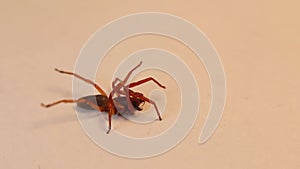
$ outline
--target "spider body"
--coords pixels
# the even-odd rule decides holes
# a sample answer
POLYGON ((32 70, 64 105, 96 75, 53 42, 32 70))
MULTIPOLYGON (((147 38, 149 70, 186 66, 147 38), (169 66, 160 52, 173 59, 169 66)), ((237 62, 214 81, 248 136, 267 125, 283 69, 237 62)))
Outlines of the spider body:
POLYGON ((141 93, 133 91, 131 88, 145 83, 151 81, 155 83, 160 87, 165 89, 165 86, 161 85, 158 81, 151 77, 146 78, 133 83, 126 84, 130 76, 134 70, 141 66, 142 62, 141 62, 131 70, 123 80, 116 78, 112 83, 112 90, 107 97, 107 95, 101 87, 92 81, 74 73, 55 69, 59 73, 71 75, 84 81, 89 84, 94 86, 100 94, 96 95, 91 95, 87 96, 77 99, 63 99, 50 104, 45 104, 41 103, 41 106, 46 108, 62 103, 76 103, 80 107, 86 109, 90 109, 97 110, 101 112, 108 112, 108 128, 107 135, 111 129, 111 119, 112 115, 120 114, 123 112, 129 111, 129 112, 133 113, 136 111, 141 111, 144 103, 147 102, 153 105, 156 111, 159 120, 162 120, 158 109, 155 102, 146 97, 141 93))
MULTIPOLYGON (((95 104, 106 112, 110 111, 109 110, 108 106, 109 99, 107 96, 99 95, 88 95, 90 96, 86 96, 79 99, 82 99, 87 100, 95 104)), ((126 111, 130 111, 128 106, 127 99, 125 96, 121 96, 113 98, 115 110, 117 114, 120 114, 126 111), (116 107, 115 105, 117 105, 120 107, 116 107)), ((145 103, 145 101, 141 99, 132 97, 130 99, 131 103, 135 109, 135 110, 139 111, 143 110, 140 106, 145 103)), ((89 110, 95 110, 90 105, 85 102, 78 102, 77 105, 78 107, 89 110)))
MULTIPOLYGON (((109 101, 107 96, 99 95, 88 95, 90 96, 86 96, 79 99, 83 99, 82 100, 84 99, 89 101, 96 105, 102 109, 107 112, 108 111, 108 107, 107 106, 109 101)), ((78 107, 89 110, 95 110, 90 105, 85 102, 78 102, 77 105, 78 107)))

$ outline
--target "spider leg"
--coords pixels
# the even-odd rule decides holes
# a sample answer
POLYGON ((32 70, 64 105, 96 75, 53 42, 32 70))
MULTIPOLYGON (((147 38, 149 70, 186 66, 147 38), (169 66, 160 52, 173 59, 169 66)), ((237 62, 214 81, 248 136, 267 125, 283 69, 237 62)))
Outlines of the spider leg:
POLYGON ((133 72, 135 70, 139 67, 141 66, 142 62, 142 61, 130 71, 129 72, 123 81, 120 81, 113 89, 110 93, 109 98, 110 99, 112 98, 114 94, 120 90, 123 86, 125 86, 126 83, 130 76, 133 72))
POLYGON ((129 94, 134 97, 137 97, 153 105, 157 113, 157 115, 160 121, 163 119, 161 117, 159 111, 155 102, 139 93, 139 94, 136 93, 131 90, 129 90, 129 94))
POLYGON ((76 103, 79 101, 75 100, 67 99, 63 99, 58 101, 57 101, 50 104, 45 104, 43 103, 39 104, 43 107, 47 108, 61 103, 76 103))
MULTIPOLYGON (((128 86, 124 86, 123 89, 124 89, 127 102, 128 105, 127 105, 130 112, 134 112, 135 110, 131 102, 130 97, 131 93, 135 93, 131 90, 130 90, 128 86)), ((133 97, 136 97, 134 94, 133 97)))
POLYGON ((121 79, 117 77, 118 78, 114 78, 116 79, 112 82, 112 88, 115 88, 116 86, 116 84, 118 81, 121 82, 123 81, 121 79))
MULTIPOLYGON (((123 81, 117 77, 112 83, 112 88, 114 89, 116 86, 116 84, 119 80, 119 84, 120 83, 123 81)), ((118 96, 116 97, 119 97, 121 93, 121 90, 117 91, 114 93, 118 96)))
MULTIPOLYGON (((161 84, 155 79, 153 77, 150 77, 143 79, 136 82, 131 83, 128 85, 123 87, 124 90, 126 94, 125 94, 126 96, 127 101, 128 103, 128 107, 130 111, 134 111, 134 108, 130 100, 130 99, 129 95, 131 94, 127 94, 129 92, 129 88, 131 88, 142 84, 147 82, 152 81, 158 85, 160 87, 165 89, 166 87, 161 84)), ((154 105, 156 109, 157 113, 158 111, 158 110, 154 102, 154 105)), ((130 92, 133 92, 134 93, 131 89, 130 92)), ((158 115, 160 118, 159 112, 158 115)))
POLYGON ((111 130, 111 125, 112 127, 111 122, 112 115, 116 114, 115 113, 115 110, 113 102, 113 100, 110 100, 109 106, 108 117, 109 122, 108 123, 108 129, 106 134, 110 134, 109 133, 111 130))
POLYGON ((75 76, 75 77, 80 79, 81 80, 82 80, 87 83, 93 85, 101 95, 106 96, 107 96, 105 92, 104 93, 103 89, 101 89, 99 85, 98 85, 92 81, 81 76, 72 72, 63 71, 56 68, 55 67, 55 71, 59 72, 59 73, 71 75, 75 76))
POLYGON ((133 72, 135 70, 139 67, 141 66, 142 62, 141 60, 140 63, 136 66, 130 71, 129 72, 123 81, 124 83, 125 84, 133 72))
MULTIPOLYGON (((67 99, 63 99, 50 104, 47 104, 41 103, 41 106, 46 108, 62 103, 85 103, 89 105, 94 109, 99 111, 102 112, 104 111, 104 109, 92 102, 88 100, 80 98, 81 99, 75 100, 67 99)), ((112 107, 111 105, 108 113, 109 126, 108 128, 107 135, 110 132, 111 128, 111 119, 112 115, 116 114, 115 113, 113 105, 112 107)))
MULTIPOLYGON (((129 90, 129 88, 130 88, 140 85, 144 83, 146 83, 150 81, 152 81, 158 85, 160 87, 165 89, 166 87, 161 84, 155 79, 153 77, 149 77, 144 79, 143 79, 136 82, 130 83, 131 84, 124 86, 122 83, 123 87, 123 91, 120 90, 120 88, 117 92, 116 90, 115 92, 117 96, 121 96, 119 95, 122 94, 126 96, 127 101, 129 110, 132 112, 136 111, 135 110, 130 100, 130 96, 129 95, 131 94, 128 94, 129 90)), ((121 81, 118 85, 122 85, 121 84, 122 81, 118 78, 116 78, 114 82, 112 84, 113 88, 115 88, 115 83, 116 85, 117 81, 121 81)), ((156 107, 155 103, 154 106, 156 107)), ((156 109, 157 111, 157 108, 156 109)))
POLYGON ((111 119, 112 115, 108 114, 109 124, 108 129, 106 133, 106 134, 110 134, 109 133, 111 130, 111 119))
POLYGON ((151 80, 155 83, 160 87, 165 89, 166 87, 161 84, 155 79, 153 77, 150 77, 143 79, 136 82, 133 82, 128 85, 129 88, 131 88, 142 84, 147 82, 151 81, 151 80))
POLYGON ((50 104, 47 104, 41 103, 41 106, 46 108, 51 107, 58 104, 63 103, 85 103, 92 107, 93 109, 98 110, 101 112, 105 111, 104 110, 104 109, 100 107, 91 101, 88 101, 90 100, 80 98, 80 99, 75 100, 69 99, 63 99, 50 104))

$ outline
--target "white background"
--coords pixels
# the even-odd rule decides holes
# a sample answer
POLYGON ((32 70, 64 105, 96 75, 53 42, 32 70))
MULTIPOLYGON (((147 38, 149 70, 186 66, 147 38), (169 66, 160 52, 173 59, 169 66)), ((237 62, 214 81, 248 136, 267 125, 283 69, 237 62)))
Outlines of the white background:
MULTIPOLYGON (((1 84, 0 91, 1 114, 0 123, 0 168, 25 169, 39 168, 44 169, 62 168, 66 169, 99 168, 196 168, 226 168, 230 169, 249 168, 299 168, 300 145, 299 126, 299 74, 299 33, 300 28, 298 7, 299 1, 287 1, 280 3, 272 1, 232 1, 174 1, 170 2, 152 1, 141 2, 129 1, 118 2, 74 1, 43 1, 2 2, 0 20, 1 24, 0 77, 1 84), (227 102, 223 118, 215 134, 205 145, 198 145, 198 136, 208 111, 210 100, 210 92, 208 76, 202 64, 185 46, 174 40, 157 36, 148 36, 136 37, 123 42, 112 50, 100 66, 96 81, 109 92, 111 77, 116 66, 124 57, 141 48, 156 47, 171 51, 184 59, 194 72, 200 72, 196 76, 200 87, 201 109, 200 114, 192 131, 182 143, 167 153, 150 159, 136 160, 123 158, 110 154, 96 146, 81 129, 71 105, 63 105, 44 110, 39 106, 40 102, 51 102, 59 98, 71 98, 72 82, 71 77, 60 75, 53 71, 55 67, 67 70, 73 70, 79 51, 89 37, 100 27, 113 20, 132 13, 146 11, 167 12, 184 18, 196 25, 209 37, 219 52, 227 77, 227 102)), ((169 106, 165 116, 167 122, 162 125, 153 124, 142 126, 118 119, 114 119, 114 123, 120 131, 143 137, 162 131, 169 126, 176 117, 177 105, 169 106)), ((172 80, 163 74, 148 72, 158 77, 166 84, 172 84, 172 80)), ((176 99, 178 95, 176 88, 169 87, 166 94, 176 99)), ((144 90, 154 87, 154 84, 137 89, 144 90)), ((146 76, 147 72, 136 77, 138 79, 146 76)))

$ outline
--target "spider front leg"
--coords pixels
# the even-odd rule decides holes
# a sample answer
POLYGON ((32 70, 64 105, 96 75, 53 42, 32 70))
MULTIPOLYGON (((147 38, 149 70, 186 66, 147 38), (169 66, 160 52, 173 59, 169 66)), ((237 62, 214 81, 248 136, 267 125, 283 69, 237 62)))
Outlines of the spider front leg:
MULTIPOLYGON (((131 91, 133 90, 128 89, 136 86, 138 86, 147 82, 152 81, 158 85, 160 87, 164 89, 167 88, 164 85, 160 84, 157 80, 152 77, 148 77, 148 78, 143 79, 136 82, 133 82, 128 85, 123 87, 124 90, 126 94, 125 93, 127 100, 129 109, 132 111, 134 111, 134 108, 131 102, 130 103, 129 91, 133 92, 131 91)), ((154 105, 157 112, 158 112, 158 108, 157 107, 155 103, 151 100, 145 97, 146 100, 143 101, 149 100, 146 102, 148 102, 154 105)), ((159 112, 158 115, 161 121, 161 118, 159 114, 159 112)), ((116 78, 115 82, 117 80, 116 78)))
POLYGON ((134 92, 131 90, 129 90, 129 95, 133 97, 139 98, 145 101, 146 102, 147 102, 153 105, 157 113, 158 118, 161 122, 162 119, 158 109, 156 103, 150 99, 146 97, 142 94, 140 93, 134 92))
POLYGON ((136 82, 133 82, 128 85, 129 89, 130 88, 141 85, 142 84, 147 82, 152 81, 158 85, 160 87, 164 89, 166 89, 166 87, 158 82, 157 80, 152 77, 148 77, 148 78, 143 79, 136 82))

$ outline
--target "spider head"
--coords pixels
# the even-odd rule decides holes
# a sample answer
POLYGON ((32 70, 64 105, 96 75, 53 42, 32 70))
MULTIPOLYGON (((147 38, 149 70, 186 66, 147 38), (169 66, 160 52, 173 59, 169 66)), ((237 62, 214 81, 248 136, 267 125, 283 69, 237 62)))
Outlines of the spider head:
POLYGON ((131 102, 134 108, 139 111, 143 110, 143 106, 145 103, 145 101, 140 97, 138 96, 142 96, 144 95, 140 93, 136 93, 137 97, 130 97, 131 102))

